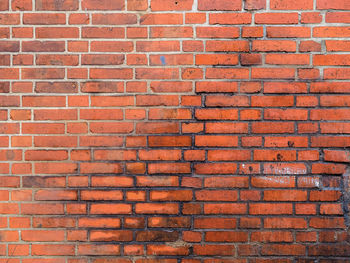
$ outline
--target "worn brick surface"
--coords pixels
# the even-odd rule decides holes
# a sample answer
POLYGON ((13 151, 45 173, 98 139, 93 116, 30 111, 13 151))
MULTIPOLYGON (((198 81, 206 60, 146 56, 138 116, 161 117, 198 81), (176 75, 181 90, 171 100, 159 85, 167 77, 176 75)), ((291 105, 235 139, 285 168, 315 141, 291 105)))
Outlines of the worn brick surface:
POLYGON ((348 229, 350 222, 350 174, 348 167, 350 160, 350 2, 346 0, 0 0, 0 263, 236 263, 349 262, 350 252, 348 229))

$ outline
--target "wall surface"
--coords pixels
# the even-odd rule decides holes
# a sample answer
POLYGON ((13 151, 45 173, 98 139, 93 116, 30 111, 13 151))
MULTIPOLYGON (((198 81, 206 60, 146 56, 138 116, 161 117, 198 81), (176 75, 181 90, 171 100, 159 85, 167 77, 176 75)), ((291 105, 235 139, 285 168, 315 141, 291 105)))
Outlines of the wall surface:
POLYGON ((305 263, 350 262, 349 225, 350 173, 347 169, 350 159, 350 0, 0 0, 0 263, 305 263))

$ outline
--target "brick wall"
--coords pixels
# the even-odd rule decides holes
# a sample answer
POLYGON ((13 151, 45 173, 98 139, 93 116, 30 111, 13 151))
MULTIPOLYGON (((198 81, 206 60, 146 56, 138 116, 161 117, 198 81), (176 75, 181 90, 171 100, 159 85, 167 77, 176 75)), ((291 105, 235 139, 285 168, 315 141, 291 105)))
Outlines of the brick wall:
POLYGON ((349 262, 350 247, 347 229, 349 225, 350 173, 347 169, 350 158, 350 2, 346 0, 15 0, 0 0, 0 192, 0 263, 274 263, 349 262))

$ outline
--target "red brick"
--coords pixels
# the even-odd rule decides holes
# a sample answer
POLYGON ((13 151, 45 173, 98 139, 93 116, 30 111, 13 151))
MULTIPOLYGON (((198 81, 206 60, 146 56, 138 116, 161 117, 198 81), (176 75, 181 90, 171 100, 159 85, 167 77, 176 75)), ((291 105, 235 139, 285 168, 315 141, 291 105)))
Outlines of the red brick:
POLYGON ((257 13, 259 14, 255 14, 255 23, 258 24, 297 24, 298 22, 298 14, 296 13, 257 13))
POLYGON ((333 12, 329 13, 326 13, 326 22, 329 23, 349 23, 350 19, 349 16, 349 12, 333 12))
POLYGON ((149 146, 152 147, 175 147, 190 146, 192 141, 190 136, 149 136, 149 146))
POLYGON ((252 15, 249 13, 226 14, 221 13, 214 13, 209 15, 209 23, 212 24, 250 24, 252 19, 252 15))
POLYGON ((133 127, 132 123, 124 123, 121 125, 118 123, 114 123, 106 122, 100 123, 94 122, 96 123, 91 123, 90 130, 93 133, 113 133, 117 134, 124 133, 130 133, 133 131, 133 127))
POLYGON ((305 83, 299 82, 294 82, 290 83, 288 82, 265 82, 264 85, 264 93, 307 93, 307 86, 305 83))
POLYGON ((255 215, 259 214, 264 215, 286 214, 292 214, 292 206, 291 204, 283 203, 277 204, 265 203, 263 204, 250 204, 249 207, 249 213, 255 215))
POLYGON ((85 10, 123 10, 124 8, 124 1, 118 0, 112 2, 114 3, 112 3, 107 0, 95 1, 97 0, 83 0, 82 3, 82 8, 85 10))
POLYGON ((194 251, 195 255, 210 255, 229 256, 233 256, 234 252, 234 246, 232 245, 211 245, 207 244, 209 245, 195 245, 194 247, 194 251))
POLYGON ((295 1, 287 0, 272 0, 270 3, 270 8, 274 10, 302 10, 313 9, 313 0, 304 0, 296 2, 295 1))
POLYGON ((302 245, 290 245, 284 244, 286 245, 275 244, 277 245, 266 245, 262 247, 262 252, 260 252, 264 255, 304 255, 306 251, 306 247, 302 245))
POLYGON ((252 71, 252 78, 257 79, 294 79, 295 75, 295 69, 291 68, 283 68, 279 69, 273 68, 253 68, 252 71))
POLYGON ((238 52, 239 51, 243 52, 249 50, 249 43, 248 41, 236 40, 230 41, 212 40, 208 40, 206 43, 206 51, 210 52, 211 51, 223 52, 234 51, 238 52))
POLYGON ((293 237, 291 232, 285 231, 276 231, 274 232, 267 231, 263 232, 253 232, 251 237, 252 241, 261 242, 291 242, 293 241, 293 237))
POLYGON ((242 5, 241 1, 235 0, 229 0, 231 1, 225 0, 199 0, 198 5, 198 10, 211 11, 228 11, 241 10, 242 6, 242 5))
POLYGON ((248 240, 248 234, 245 232, 241 232, 235 231, 237 232, 221 231, 207 231, 205 235, 205 240, 209 242, 247 242, 248 240))
POLYGON ((127 214, 131 213, 131 205, 129 204, 98 204, 96 203, 91 205, 91 209, 90 213, 93 214, 127 214))
POLYGON ((340 204, 321 204, 320 207, 320 214, 329 215, 341 215, 343 214, 343 210, 340 204))
POLYGON ((307 199, 307 193, 306 191, 292 190, 265 190, 264 193, 264 200, 269 201, 306 201, 307 199))
POLYGON ((311 218, 310 221, 310 227, 318 229, 323 228, 340 228, 340 229, 344 228, 344 219, 340 217, 336 218, 311 218))
POLYGON ((146 0, 128 0, 127 3, 127 10, 136 11, 143 11, 147 9, 148 7, 148 1, 146 0))
POLYGON ((307 112, 306 110, 290 109, 283 110, 277 109, 276 110, 272 109, 266 109, 268 110, 264 111, 264 119, 269 120, 307 120, 307 112))
POLYGON ((173 0, 151 0, 151 10, 154 11, 175 11, 173 10, 179 11, 192 10, 193 0, 185 0, 180 2, 173 0))
POLYGON ((252 43, 252 51, 265 52, 272 52, 270 51, 278 52, 295 52, 296 50, 296 44, 294 41, 286 40, 278 40, 280 41, 274 40, 254 40, 252 43))
POLYGON ((246 150, 208 150, 208 161, 229 161, 246 160, 250 160, 250 151, 246 150))
POLYGON ((195 193, 195 197, 197 201, 237 201, 238 197, 237 191, 223 190, 202 190, 200 191, 196 191, 195 193))
POLYGON ((137 203, 135 207, 135 212, 139 214, 177 214, 179 210, 179 208, 177 204, 165 204, 147 203, 149 204, 143 203, 137 203))
POLYGON ((175 133, 179 131, 179 127, 178 123, 174 122, 146 122, 144 123, 138 123, 136 126, 136 133, 139 134, 160 134, 175 133))
POLYGON ((152 163, 154 164, 149 164, 148 168, 148 172, 151 174, 179 174, 190 173, 190 168, 189 163, 175 163, 177 164, 171 163, 152 163))
POLYGON ((207 214, 244 214, 247 212, 247 208, 246 204, 234 203, 229 204, 221 203, 207 203, 205 204, 204 205, 204 213, 207 214))
POLYGON ((238 56, 234 54, 212 54, 214 55, 208 54, 198 54, 200 55, 196 55, 196 65, 234 65, 238 64, 238 56))
POLYGON ((324 0, 317 0, 317 6, 316 4, 317 9, 322 9, 320 10, 327 9, 339 9, 350 10, 350 6, 349 3, 339 0, 331 2, 324 0))
POLYGON ((90 240, 93 241, 105 241, 103 242, 110 241, 131 241, 132 239, 132 233, 131 231, 119 230, 95 230, 91 230, 90 233, 90 240))
POLYGON ((103 173, 101 174, 108 173, 121 173, 122 171, 122 169, 120 165, 119 164, 99 163, 82 163, 80 166, 81 172, 82 174, 95 173, 103 173))
POLYGON ((327 51, 333 52, 342 51, 348 51, 349 49, 349 45, 348 47, 349 41, 331 40, 326 40, 325 43, 326 43, 326 47, 327 51))
POLYGON ((209 178, 205 178, 204 182, 204 186, 207 187, 223 188, 228 187, 247 188, 248 186, 248 178, 244 177, 211 177, 209 178))
POLYGON ((238 38, 239 36, 239 32, 238 28, 230 27, 197 27, 196 29, 197 37, 200 38, 238 38))
POLYGON ((247 10, 258 10, 265 9, 266 7, 266 0, 246 0, 245 3, 244 9, 247 10))
POLYGON ((260 123, 253 123, 252 128, 253 132, 256 133, 293 133, 294 131, 294 127, 293 123, 287 122, 273 122, 275 123, 267 122, 262 122, 260 123))
POLYGON ((241 54, 240 57, 240 61, 241 65, 261 65, 262 63, 262 56, 259 54, 241 54))
POLYGON ((305 219, 303 218, 284 218, 278 217, 280 218, 274 217, 271 217, 264 219, 264 226, 265 228, 280 229, 305 229, 307 228, 307 224, 305 219))
POLYGON ((274 137, 265 137, 265 147, 307 147, 308 143, 308 138, 306 137, 292 137, 288 136, 282 137, 278 137, 272 136, 274 137))
POLYGON ((336 38, 340 34, 344 37, 349 37, 350 35, 350 27, 343 27, 339 26, 337 27, 314 27, 313 30, 313 35, 314 37, 329 38, 336 38))
POLYGON ((72 245, 63 245, 45 244, 47 245, 41 244, 33 244, 32 249, 32 255, 37 256, 55 256, 70 255, 74 255, 74 246, 72 245))
MULTIPOLYGON (((242 37, 254 38, 263 37, 264 33, 263 31, 263 27, 259 26, 253 27, 249 27, 247 26, 242 28, 242 37)), ((256 0, 252 0, 250 1, 254 1, 256 0)), ((259 1, 261 0, 257 0, 259 1)), ((264 1, 266 0, 262 0, 264 1)))
POLYGON ((66 15, 64 13, 52 14, 50 13, 44 14, 27 13, 23 15, 23 24, 45 25, 56 24, 65 24, 66 19, 66 15))
POLYGON ((187 13, 185 16, 185 23, 188 24, 202 24, 206 22, 206 17, 205 13, 187 13))
POLYGON ((201 41, 194 41, 190 40, 186 40, 184 41, 183 42, 183 50, 184 52, 203 51, 204 47, 203 46, 203 42, 201 41))
POLYGON ((150 34, 151 38, 189 38, 193 37, 193 29, 190 27, 174 27, 171 26, 167 27, 151 27, 151 29, 150 34))
POLYGON ((296 54, 266 54, 265 57, 265 62, 266 64, 279 65, 306 65, 310 64, 310 59, 309 55, 304 54, 300 54, 294 55, 296 54))
POLYGON ((251 184, 256 187, 267 187, 276 188, 274 187, 282 188, 286 188, 295 187, 295 177, 291 176, 277 176, 279 177, 273 176, 263 176, 259 177, 255 177, 251 179, 251 184))
POLYGON ((94 244, 96 245, 90 244, 81 244, 80 246, 79 244, 78 251, 79 255, 87 255, 91 256, 106 255, 119 255, 120 253, 120 247, 119 245, 107 244, 101 245, 103 244, 94 244))
POLYGON ((52 0, 36 0, 35 2, 36 10, 40 10, 57 11, 70 11, 77 10, 79 6, 79 5, 78 1, 74 0, 65 0, 57 4, 52 0))

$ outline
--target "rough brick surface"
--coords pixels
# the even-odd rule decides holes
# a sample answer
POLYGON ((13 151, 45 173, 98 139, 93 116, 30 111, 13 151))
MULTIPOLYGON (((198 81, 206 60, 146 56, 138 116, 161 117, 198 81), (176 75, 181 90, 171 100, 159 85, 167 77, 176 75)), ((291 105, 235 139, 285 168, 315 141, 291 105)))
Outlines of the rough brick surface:
POLYGON ((350 224, 350 121, 350 2, 346 0, 0 0, 0 263, 240 263, 349 262, 350 250, 348 228, 350 224))

